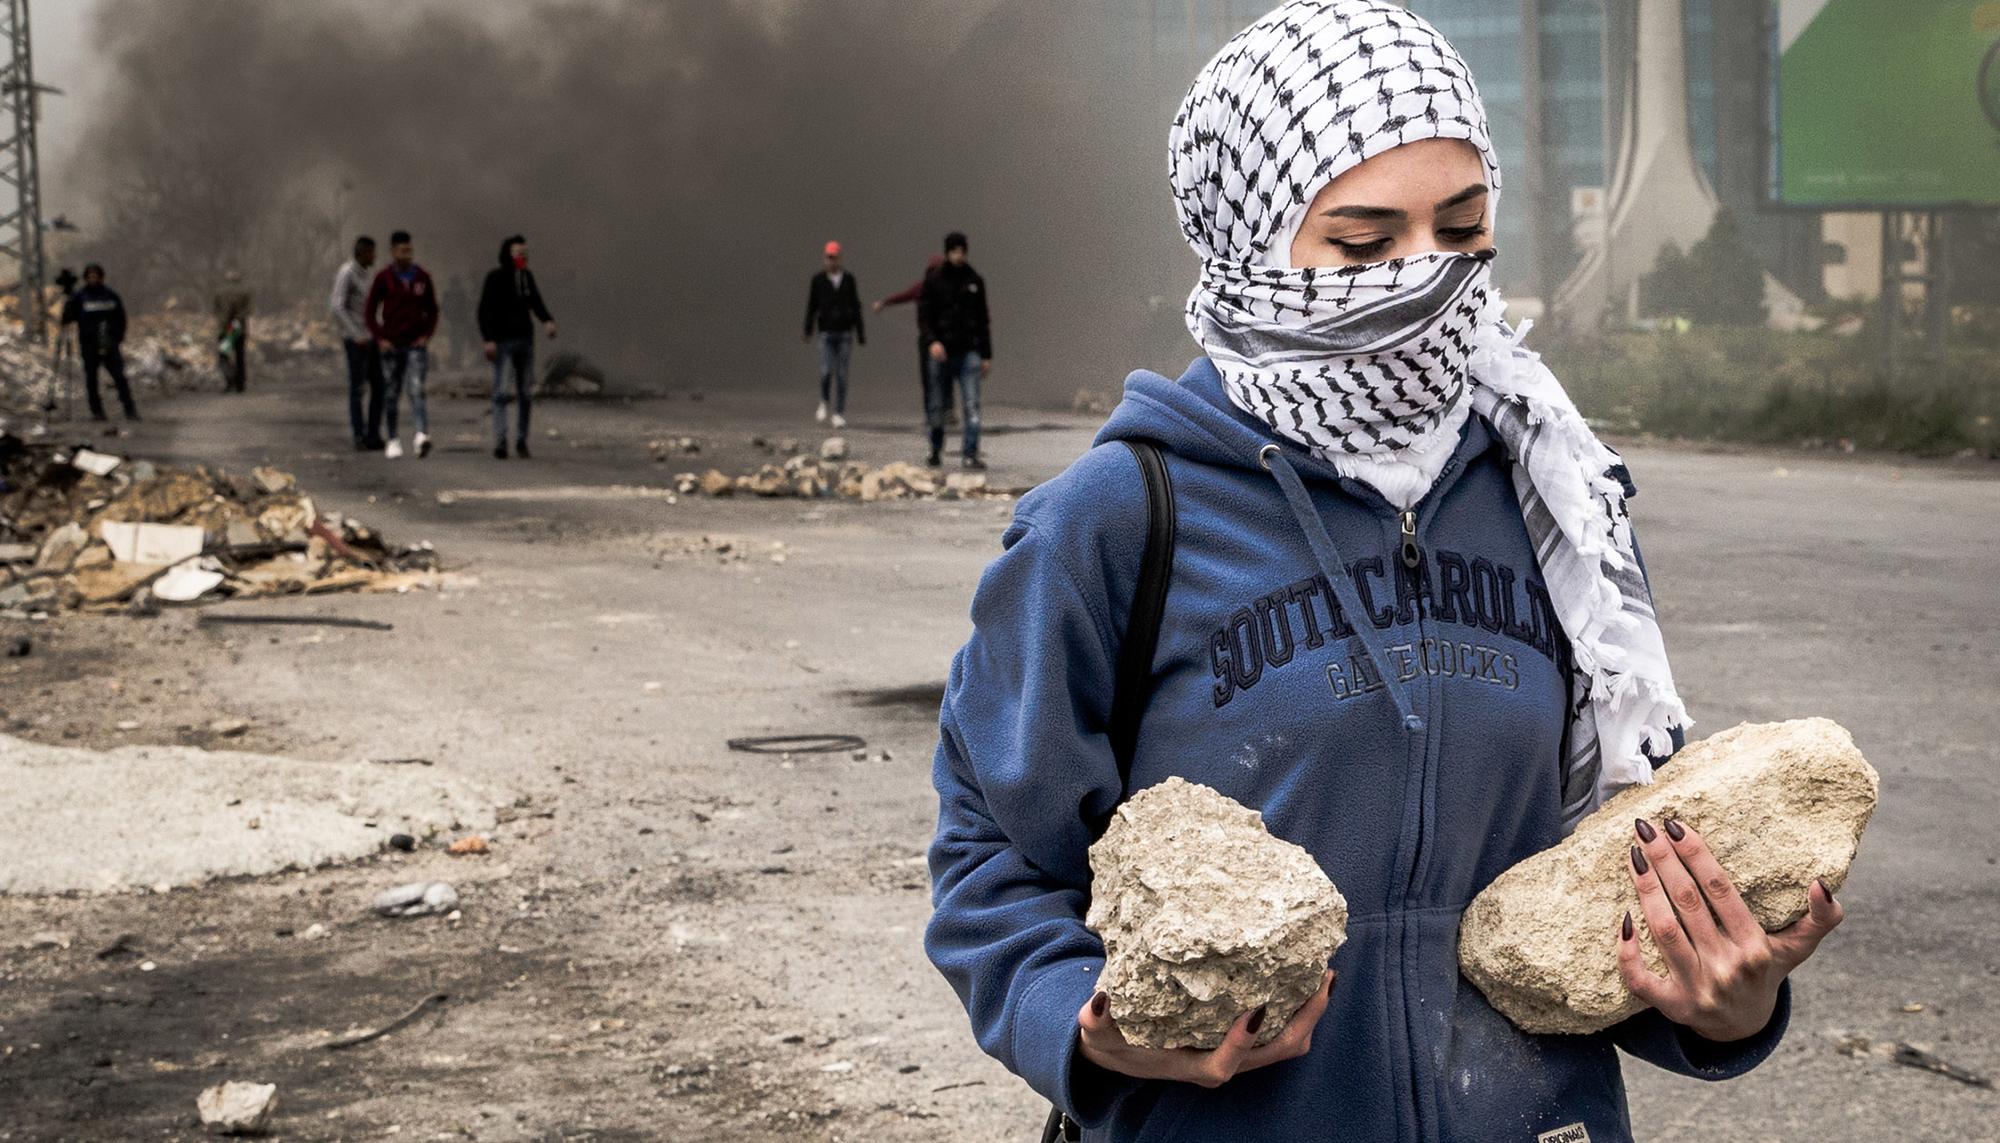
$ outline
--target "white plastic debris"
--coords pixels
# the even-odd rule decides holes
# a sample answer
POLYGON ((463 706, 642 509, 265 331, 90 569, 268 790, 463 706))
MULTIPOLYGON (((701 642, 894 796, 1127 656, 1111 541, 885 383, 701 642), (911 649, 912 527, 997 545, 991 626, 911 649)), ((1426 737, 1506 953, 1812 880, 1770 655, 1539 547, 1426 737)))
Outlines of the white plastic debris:
POLYGON ((391 917, 411 917, 448 913, 457 908, 460 899, 453 886, 443 882, 411 882, 386 891, 376 897, 372 906, 378 914, 391 917))

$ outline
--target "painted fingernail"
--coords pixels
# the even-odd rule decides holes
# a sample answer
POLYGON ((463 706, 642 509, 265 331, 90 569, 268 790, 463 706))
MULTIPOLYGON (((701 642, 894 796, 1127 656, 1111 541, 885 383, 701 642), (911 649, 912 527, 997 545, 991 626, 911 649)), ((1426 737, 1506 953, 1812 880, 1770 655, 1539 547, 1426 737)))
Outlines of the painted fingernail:
POLYGON ((1834 901, 1834 894, 1822 879, 1815 879, 1825 900, 1831 905, 1834 901))
POLYGON ((1654 841, 1657 835, 1653 827, 1644 818, 1637 818, 1635 822, 1635 829, 1642 842, 1649 843, 1654 841))
POLYGON ((1266 1010, 1265 1006, 1261 1006, 1251 1014, 1246 1026, 1246 1032, 1254 1036, 1259 1032, 1266 1016, 1266 1010))
POLYGON ((1664 828, 1672 840, 1677 842, 1683 840, 1685 836, 1685 829, 1677 820, 1669 818, 1664 821, 1664 828))
POLYGON ((1626 940, 1632 940, 1634 933, 1634 925, 1632 917, 1628 910, 1624 916, 1621 928, 1621 939, 1626 940))
POLYGON ((1098 992, 1093 997, 1090 1003, 1090 1011, 1094 1017, 1102 1017, 1105 1013, 1108 1006, 1108 995, 1102 992, 1098 992))
POLYGON ((1649 871, 1649 866, 1643 853, 1638 846, 1632 846, 1630 852, 1631 862, 1636 872, 1642 876, 1649 871))

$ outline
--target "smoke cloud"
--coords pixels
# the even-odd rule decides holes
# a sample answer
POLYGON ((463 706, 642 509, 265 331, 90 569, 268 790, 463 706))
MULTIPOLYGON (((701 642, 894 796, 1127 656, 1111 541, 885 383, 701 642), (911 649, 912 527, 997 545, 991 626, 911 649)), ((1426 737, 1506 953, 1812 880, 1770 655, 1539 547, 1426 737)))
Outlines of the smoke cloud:
MULTIPOLYGON (((1139 74, 1145 48, 1121 43, 1111 4, 1004 0, 971 17, 901 0, 816 0, 806 5, 717 0, 541 2, 501 18, 482 6, 432 5, 397 15, 357 3, 273 4, 252 0, 122 0, 103 12, 97 42, 118 79, 87 125, 75 185, 89 187, 103 225, 91 249, 144 301, 178 291, 199 300, 223 266, 241 266, 266 296, 320 297, 354 233, 411 229, 423 261, 442 284, 458 276, 474 291, 504 235, 524 231, 565 337, 635 384, 805 389, 814 367, 800 340, 806 283, 826 239, 841 239, 866 298, 903 288, 950 229, 965 230, 994 299, 997 399, 1064 399, 1080 385, 1108 386, 1134 366, 1176 367, 1193 354, 1177 317, 1193 266, 1175 231, 1163 178, 1167 110, 1139 74)), ((857 384, 913 387, 914 326, 907 311, 881 314, 857 366, 857 384)))

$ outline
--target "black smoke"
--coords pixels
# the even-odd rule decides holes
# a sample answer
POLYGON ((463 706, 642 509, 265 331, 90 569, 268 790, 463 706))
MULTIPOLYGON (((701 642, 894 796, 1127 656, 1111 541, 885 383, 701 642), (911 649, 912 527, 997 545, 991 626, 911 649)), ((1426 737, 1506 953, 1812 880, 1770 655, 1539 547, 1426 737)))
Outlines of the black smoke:
MULTIPOLYGON (((506 18, 435 4, 401 15, 362 2, 270 3, 265 0, 120 0, 104 10, 96 38, 117 82, 91 115, 73 184, 89 188, 104 224, 92 248, 142 300, 203 296, 223 267, 241 266, 265 297, 319 298, 352 234, 409 228, 435 277, 479 282, 502 235, 524 231, 565 336, 641 386, 805 388, 811 365, 800 340, 806 282, 825 239, 840 238, 867 297, 905 286, 949 229, 971 234, 973 261, 990 280, 996 320, 995 397, 1065 398, 1081 385, 1112 385, 1132 366, 1177 366, 1193 349, 1175 329, 1192 264, 1175 231, 1163 178, 1167 112, 1145 47, 1122 41, 1112 4, 1002 0, 964 34, 942 29, 929 4, 887 0, 752 3, 741 0, 542 2, 506 18)), ((915 386, 911 315, 884 313, 857 369, 857 383, 915 386)))

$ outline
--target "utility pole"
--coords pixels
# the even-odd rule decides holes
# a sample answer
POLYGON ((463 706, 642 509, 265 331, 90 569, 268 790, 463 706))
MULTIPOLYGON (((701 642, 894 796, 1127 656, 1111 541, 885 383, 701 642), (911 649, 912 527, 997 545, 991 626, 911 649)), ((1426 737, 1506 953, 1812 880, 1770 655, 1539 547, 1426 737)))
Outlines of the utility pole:
POLYGON ((0 129, 11 126, 12 135, 0 140, 0 185, 15 192, 12 206, 0 200, 0 254, 15 259, 19 272, 19 309, 24 339, 32 343, 42 340, 46 321, 43 298, 45 271, 36 123, 39 95, 58 91, 34 82, 30 33, 29 0, 0 0, 0 35, 5 35, 7 55, 0 63, 0 99, 4 99, 8 120, 0 129))

